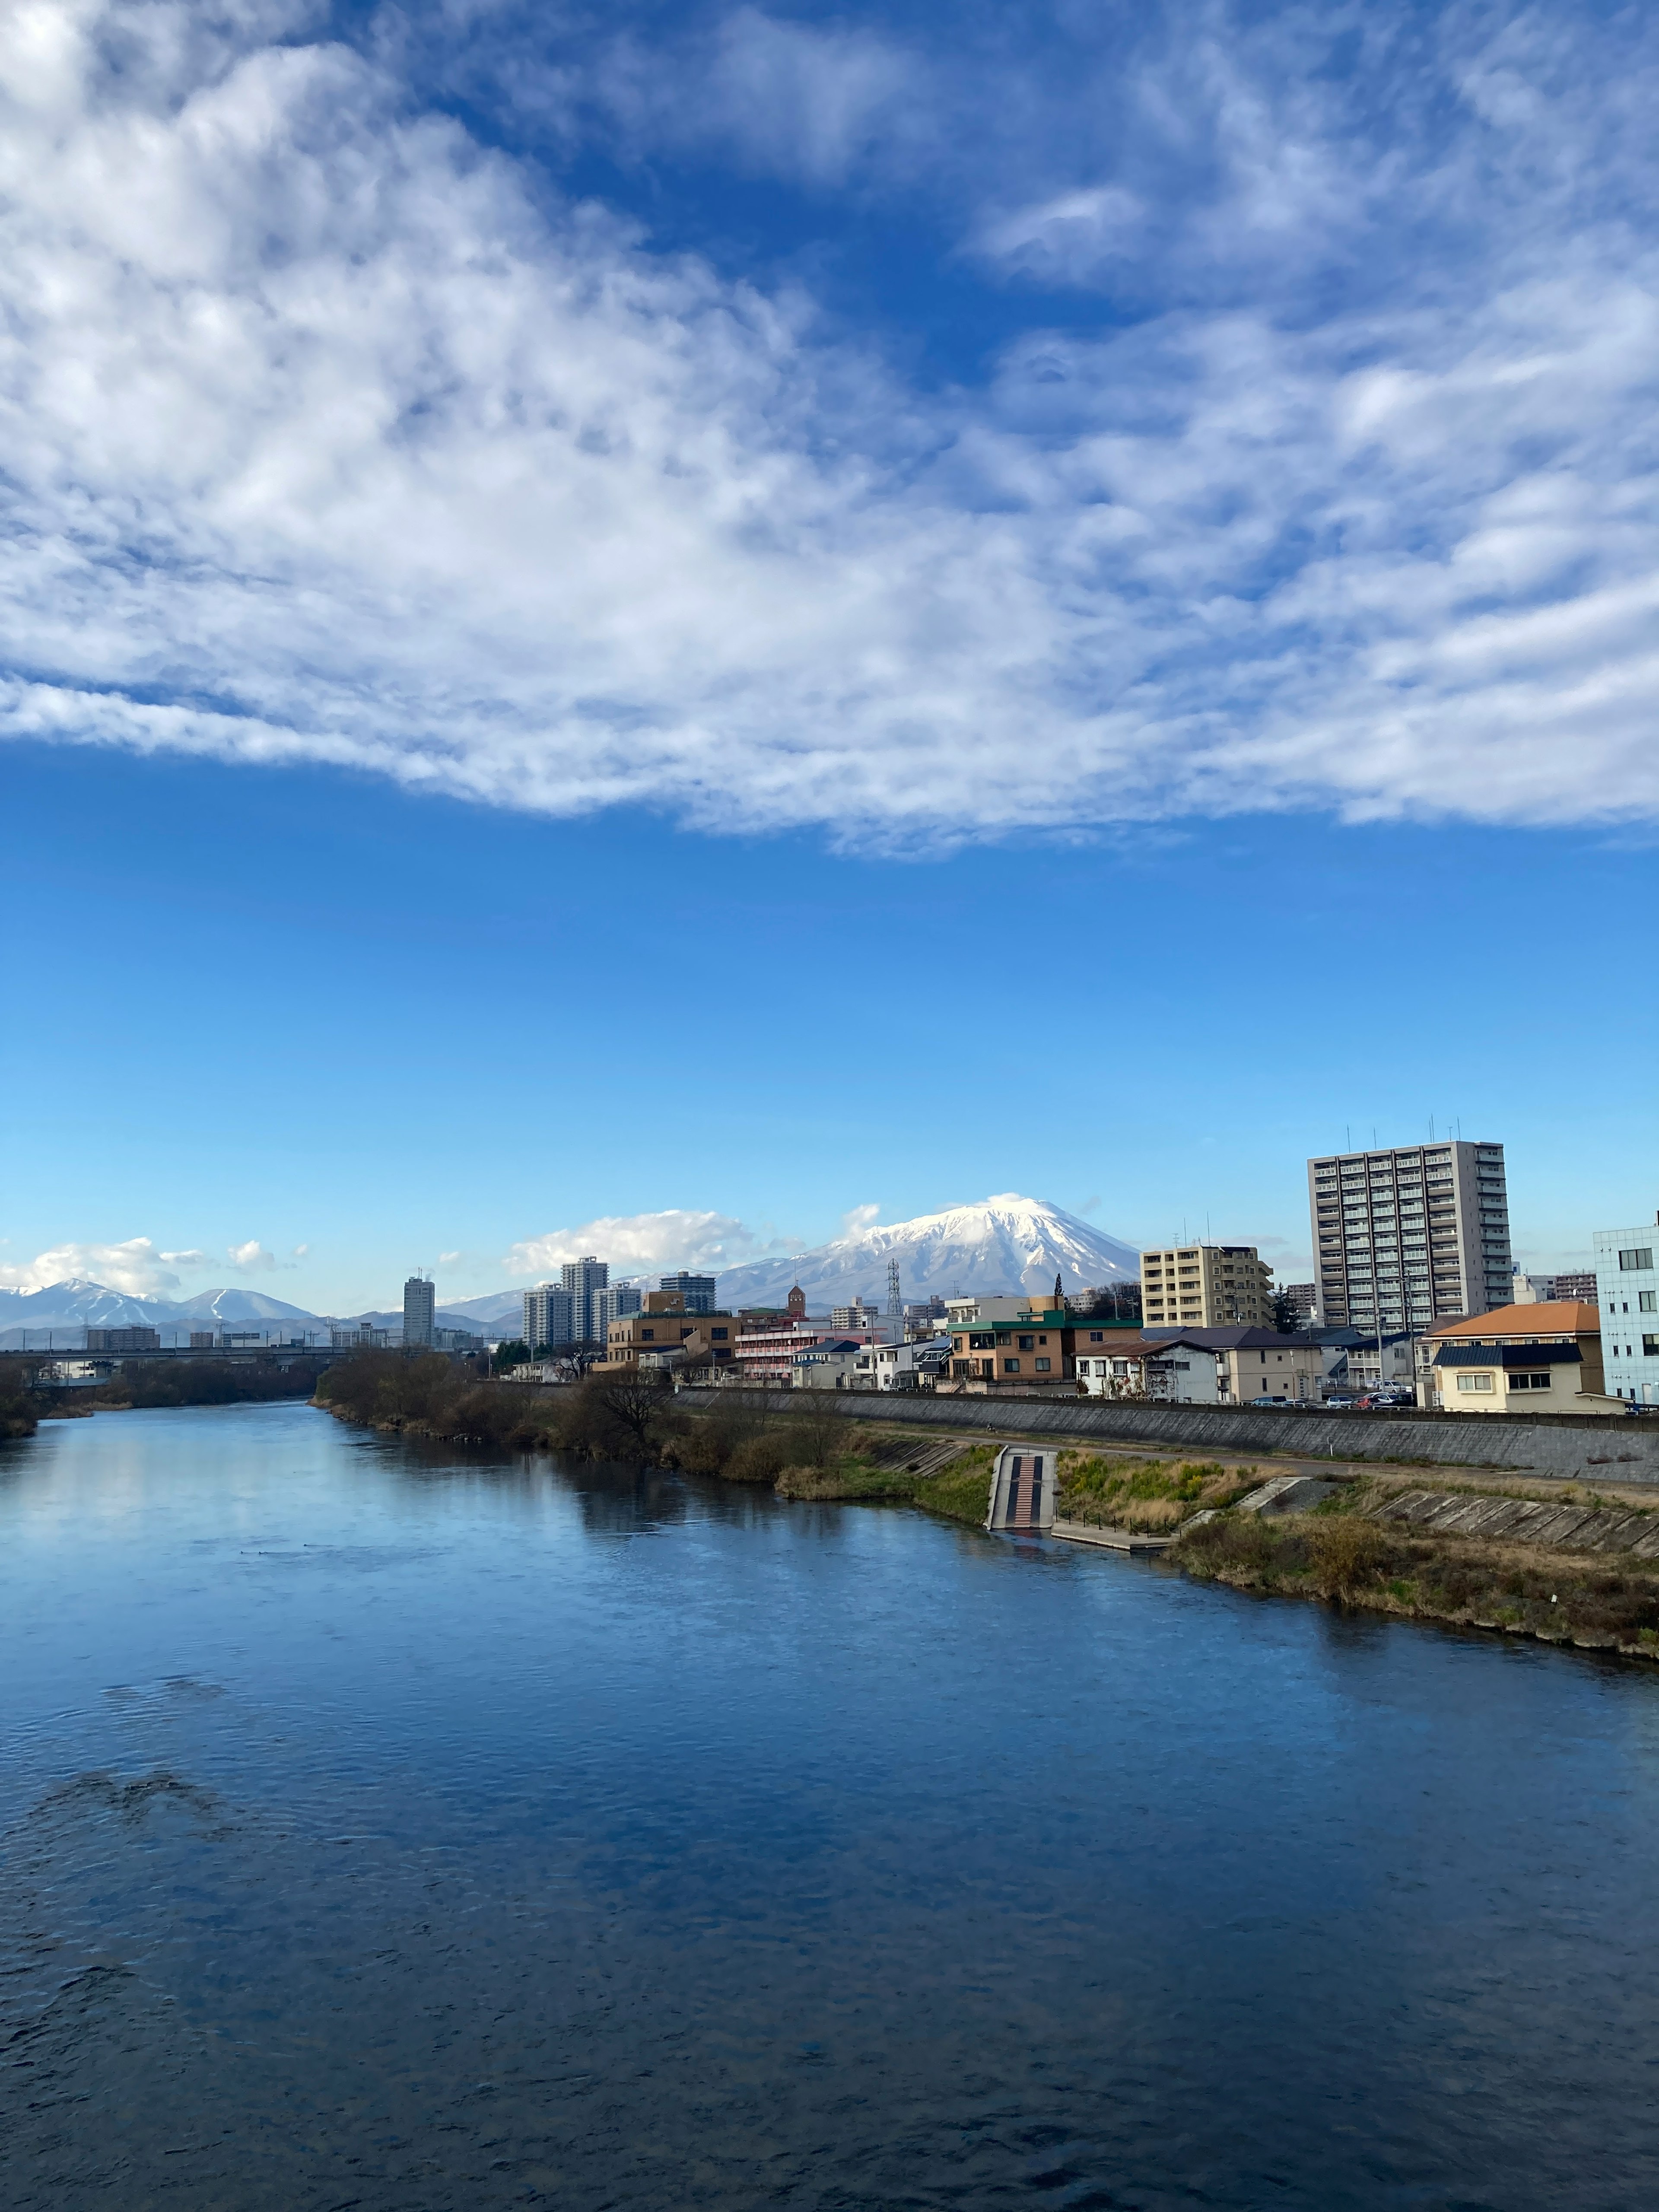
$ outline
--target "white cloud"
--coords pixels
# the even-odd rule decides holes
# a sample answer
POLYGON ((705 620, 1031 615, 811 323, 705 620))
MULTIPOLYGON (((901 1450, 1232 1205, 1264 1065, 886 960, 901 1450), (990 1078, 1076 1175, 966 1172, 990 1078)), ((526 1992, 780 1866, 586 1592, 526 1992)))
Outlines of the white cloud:
POLYGON ((1087 283, 1129 249, 1146 212, 1136 195, 1118 185, 1098 185, 1066 191, 1040 204, 989 219, 981 228, 978 247, 987 257, 1048 283, 1087 283))
POLYGON ((160 1255, 161 1261, 170 1266, 188 1268, 199 1268, 210 1264, 208 1254, 194 1249, 189 1250, 162 1252, 160 1255))
POLYGON ((615 1277, 659 1269, 718 1270, 753 1260, 805 1249, 802 1239, 780 1237, 714 1212, 669 1209, 631 1217, 603 1217, 575 1228, 553 1231, 513 1245, 502 1263, 514 1279, 542 1279, 568 1261, 591 1255, 606 1259, 615 1277))
POLYGON ((876 1222, 881 1210, 879 1203, 866 1202, 854 1206, 844 1212, 842 1218, 842 1237, 853 1238, 876 1222))
MULTIPOLYGON (((1406 223, 1443 203, 1472 229, 1466 258, 1340 314, 1194 294, 1095 341, 1040 332, 1012 348, 990 392, 923 396, 818 329, 804 300, 767 298, 689 258, 663 258, 592 205, 560 205, 443 117, 410 115, 396 80, 342 47, 276 41, 270 16, 234 13, 217 33, 169 9, 40 0, 0 24, 0 727, 16 736, 368 769, 416 788, 556 814, 641 802, 717 830, 820 823, 845 839, 909 843, 1182 813, 1304 805, 1544 823, 1659 816, 1659 753, 1650 738, 1659 477, 1650 431, 1659 349, 1659 256, 1597 198, 1599 137, 1630 161, 1644 80, 1593 84, 1568 50, 1511 38, 1486 59, 1467 15, 1450 24, 1469 135, 1410 178, 1334 129, 1311 81, 1276 104, 1232 50, 1213 41, 1191 64, 1217 123, 1215 199, 1187 221, 1174 266, 1310 266, 1385 204, 1406 223)), ((734 15, 718 45, 744 110, 824 178, 845 173, 905 66, 860 40, 734 15)), ((1002 199, 1031 241, 1127 222, 1127 185, 1098 179, 1002 199)))
POLYGON ((819 186, 842 183, 881 139, 914 135, 918 106, 911 97, 915 64, 897 47, 866 29, 834 24, 820 27, 774 18, 750 6, 728 14, 710 33, 682 43, 665 57, 659 38, 645 47, 627 38, 617 40, 594 70, 589 90, 636 143, 717 146, 732 150, 744 167, 819 186))
POLYGON ((240 1273, 256 1273, 276 1268, 278 1262, 275 1255, 267 1250, 256 1239, 228 1248, 228 1255, 231 1267, 240 1273))
POLYGON ((67 1243, 40 1254, 27 1264, 0 1267, 0 1285, 28 1292, 71 1279, 88 1280, 132 1297, 166 1297, 179 1287, 179 1277, 167 1262, 196 1266, 201 1262, 201 1254, 162 1254, 147 1237, 114 1243, 67 1243))

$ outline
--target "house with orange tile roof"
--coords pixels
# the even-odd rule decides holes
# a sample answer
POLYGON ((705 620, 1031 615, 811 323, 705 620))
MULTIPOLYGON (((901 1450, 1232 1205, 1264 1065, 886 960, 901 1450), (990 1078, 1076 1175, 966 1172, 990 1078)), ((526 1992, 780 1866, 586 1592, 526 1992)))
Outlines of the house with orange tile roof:
POLYGON ((1419 1401, 1426 1408, 1461 1413, 1507 1414, 1549 1413, 1583 1415, 1621 1413, 1622 1402, 1605 1393, 1599 1308, 1582 1300, 1565 1299, 1506 1306, 1488 1313, 1437 1325, 1421 1338, 1419 1348, 1419 1401))

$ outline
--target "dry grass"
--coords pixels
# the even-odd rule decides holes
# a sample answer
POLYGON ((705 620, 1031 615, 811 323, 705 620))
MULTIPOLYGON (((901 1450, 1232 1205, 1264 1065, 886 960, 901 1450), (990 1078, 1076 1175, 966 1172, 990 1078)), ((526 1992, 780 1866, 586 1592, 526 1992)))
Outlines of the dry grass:
POLYGON ((1321 1512, 1265 1522, 1256 1516, 1224 1516, 1182 1533, 1166 1557, 1188 1573, 1264 1594, 1323 1597, 1370 1611, 1517 1633, 1627 1655, 1659 1657, 1659 1568, 1626 1555, 1570 1553, 1474 1538, 1416 1534, 1346 1513, 1321 1512))
POLYGON ((1144 1534, 1169 1534, 1202 1509, 1226 1507, 1258 1486, 1261 1477, 1256 1468, 1228 1467, 1216 1462, 1174 1463, 1122 1455, 1101 1455, 1074 1450, 1060 1455, 1057 1516, 1087 1525, 1121 1528, 1144 1534))

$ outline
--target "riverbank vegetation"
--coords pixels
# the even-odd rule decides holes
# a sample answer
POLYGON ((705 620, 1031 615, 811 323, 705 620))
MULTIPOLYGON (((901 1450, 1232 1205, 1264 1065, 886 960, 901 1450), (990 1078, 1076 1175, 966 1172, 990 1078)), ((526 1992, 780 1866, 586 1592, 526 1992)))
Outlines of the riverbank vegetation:
POLYGON ((33 1435, 40 1420, 88 1416, 95 1412, 270 1401, 312 1397, 327 1363, 320 1357, 280 1364, 275 1358, 234 1361, 205 1358, 127 1362, 112 1370, 104 1383, 65 1386, 51 1379, 52 1363, 38 1358, 0 1359, 0 1437, 33 1435))
POLYGON ((1075 1450, 1060 1453, 1057 1471, 1056 1516, 1091 1526, 1119 1528, 1139 1534, 1168 1534, 1200 1510, 1225 1509, 1258 1486, 1262 1479, 1255 1467, 1226 1467, 1215 1462, 1179 1463, 1075 1450))
POLYGON ((1440 1533, 1417 1534, 1407 1525, 1370 1517, 1389 1492, 1387 1486, 1360 1480, 1306 1514, 1274 1518, 1226 1512, 1182 1529, 1164 1559, 1190 1576, 1265 1595, 1322 1598, 1380 1613, 1537 1637, 1544 1641, 1659 1658, 1659 1573, 1651 1562, 1626 1554, 1548 1550, 1544 1547, 1440 1533))
POLYGON ((0 1359, 0 1439, 27 1437, 34 1433, 40 1418, 49 1408, 43 1396, 33 1387, 33 1364, 20 1359, 0 1359))
POLYGON ((637 1461, 769 1488, 794 1499, 909 1501, 950 1518, 982 1524, 987 1516, 990 1447, 912 1437, 853 1421, 833 1393, 787 1391, 681 1398, 656 1379, 591 1377, 577 1389, 552 1395, 531 1387, 483 1381, 436 1354, 410 1360, 394 1352, 364 1351, 327 1368, 317 1384, 316 1403, 347 1421, 454 1442, 479 1442, 513 1449, 555 1450, 601 1459, 637 1461))

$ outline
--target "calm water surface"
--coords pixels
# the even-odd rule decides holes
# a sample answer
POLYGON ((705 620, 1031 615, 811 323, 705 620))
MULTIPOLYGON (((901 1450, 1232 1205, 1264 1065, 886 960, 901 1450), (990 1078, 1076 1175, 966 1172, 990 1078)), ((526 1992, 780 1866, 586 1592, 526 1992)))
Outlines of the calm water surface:
POLYGON ((0 1450, 0 2190, 8 2208, 195 2208, 795 2207, 1643 2207, 1658 2197, 1659 1679, 1584 1658, 1238 1597, 1109 1556, 981 1538, 900 1510, 809 1506, 659 1475, 422 1451, 292 1406, 97 1416, 0 1450))

